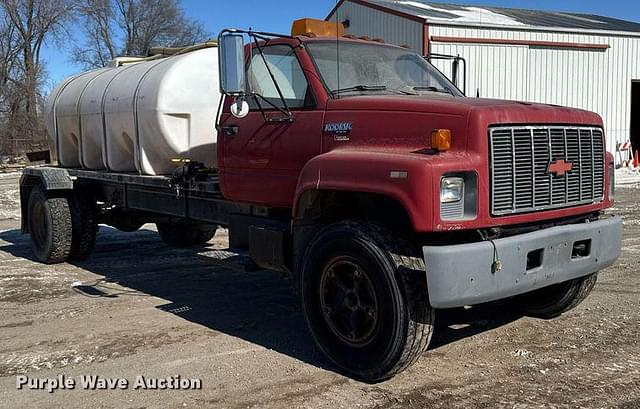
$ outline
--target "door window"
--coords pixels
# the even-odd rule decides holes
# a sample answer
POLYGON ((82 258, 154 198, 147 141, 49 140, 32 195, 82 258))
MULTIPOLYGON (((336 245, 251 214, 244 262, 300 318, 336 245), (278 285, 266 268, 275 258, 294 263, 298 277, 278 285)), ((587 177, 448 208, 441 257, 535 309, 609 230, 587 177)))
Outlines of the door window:
MULTIPOLYGON (((292 47, 285 45, 276 45, 263 47, 264 59, 255 48, 249 64, 247 77, 250 91, 260 95, 276 106, 284 108, 276 86, 269 72, 270 71, 278 85, 287 105, 290 109, 309 107, 311 100, 308 83, 292 47)), ((263 101, 259 101, 264 109, 272 108, 263 101)), ((252 108, 255 108, 256 98, 251 98, 252 108)))

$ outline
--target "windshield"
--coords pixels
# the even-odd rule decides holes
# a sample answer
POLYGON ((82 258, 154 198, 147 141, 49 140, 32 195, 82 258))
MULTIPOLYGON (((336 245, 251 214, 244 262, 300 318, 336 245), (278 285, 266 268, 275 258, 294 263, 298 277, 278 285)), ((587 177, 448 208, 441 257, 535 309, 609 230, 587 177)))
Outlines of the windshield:
POLYGON ((391 46, 341 41, 319 41, 306 43, 306 46, 315 62, 326 86, 335 97, 351 93, 391 93, 418 94, 422 92, 439 92, 446 93, 456 96, 463 96, 458 89, 441 73, 423 58, 410 50, 391 46))

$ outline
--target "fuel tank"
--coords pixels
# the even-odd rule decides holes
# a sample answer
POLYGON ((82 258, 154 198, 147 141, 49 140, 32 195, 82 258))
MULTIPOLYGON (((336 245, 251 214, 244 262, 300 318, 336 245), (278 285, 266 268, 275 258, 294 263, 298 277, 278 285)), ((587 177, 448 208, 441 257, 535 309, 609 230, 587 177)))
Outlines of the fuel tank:
POLYGON ((216 141, 215 119, 220 100, 217 49, 211 46, 162 58, 134 60, 126 60, 118 66, 85 72, 64 80, 54 88, 45 105, 45 117, 48 134, 56 150, 59 164, 63 167, 154 175, 170 174, 176 166, 171 159, 182 159, 203 162, 210 167, 216 167, 216 141))

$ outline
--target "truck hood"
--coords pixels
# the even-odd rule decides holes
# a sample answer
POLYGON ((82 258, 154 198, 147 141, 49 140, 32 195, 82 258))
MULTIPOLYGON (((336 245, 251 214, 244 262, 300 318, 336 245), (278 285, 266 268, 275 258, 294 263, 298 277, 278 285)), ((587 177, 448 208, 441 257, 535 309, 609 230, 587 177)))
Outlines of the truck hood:
POLYGON ((528 124, 576 124, 596 126, 602 126, 602 119, 595 113, 579 109, 543 104, 480 98, 455 97, 443 94, 430 94, 417 96, 387 95, 363 96, 351 97, 328 101, 327 110, 332 111, 404 112, 409 113, 429 113, 439 115, 450 115, 468 117, 478 125, 509 124, 507 123, 528 124))
MULTIPOLYGON (((409 212, 424 220, 424 231, 439 231, 458 230, 527 223, 555 219, 598 211, 612 205, 609 199, 597 204, 498 217, 491 216, 490 191, 491 183, 489 159, 490 155, 488 130, 493 126, 525 126, 548 125, 602 127, 602 119, 597 114, 582 110, 550 105, 475 98, 464 98, 433 94, 421 96, 360 96, 328 101, 324 124, 348 125, 349 132, 346 136, 324 131, 323 150, 334 160, 344 162, 343 168, 332 162, 322 173, 323 178, 340 169, 355 176, 350 177, 351 183, 362 183, 377 175, 380 179, 372 182, 372 186, 389 184, 392 196, 401 199, 403 194, 409 197, 422 196, 409 212), (447 222, 441 220, 438 199, 441 177, 447 174, 474 174, 477 178, 478 205, 477 216, 474 220, 447 222), (451 150, 439 153, 429 150, 433 129, 450 129, 452 137, 451 150), (405 171, 408 178, 389 182, 388 176, 395 171, 405 171), (359 168, 363 174, 353 174, 359 168)), ((313 181, 319 183, 321 172, 315 171, 313 181)), ((607 155, 608 164, 613 158, 607 155)))

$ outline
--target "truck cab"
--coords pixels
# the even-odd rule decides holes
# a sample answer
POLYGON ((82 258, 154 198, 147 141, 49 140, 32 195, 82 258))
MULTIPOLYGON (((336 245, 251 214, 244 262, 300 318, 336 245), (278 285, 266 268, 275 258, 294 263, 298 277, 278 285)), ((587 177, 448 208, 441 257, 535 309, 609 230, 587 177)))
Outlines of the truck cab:
POLYGON ((170 178, 127 176, 63 169, 25 172, 21 186, 24 231, 31 233, 37 254, 44 262, 61 261, 92 247, 98 221, 134 230, 142 222, 155 222, 164 241, 175 246, 206 241, 218 225, 229 227, 231 247, 245 248, 258 266, 287 272, 301 297, 305 317, 317 346, 346 374, 371 382, 387 379, 414 363, 429 346, 438 310, 506 300, 505 308, 515 308, 535 317, 551 319, 579 305, 593 289, 599 271, 613 264, 621 252, 622 220, 605 212, 613 205, 614 185, 613 157, 606 149, 602 119, 595 113, 565 107, 467 97, 426 59, 405 48, 370 39, 346 36, 340 25, 306 19, 295 22, 291 36, 231 29, 223 31, 218 40, 221 102, 217 117, 217 169, 213 171, 186 164, 170 178), (54 215, 70 213, 69 223, 53 222, 54 215), (69 238, 58 242, 46 239, 62 235, 69 238))
MULTIPOLYGON (((594 285, 596 272, 614 261, 620 253, 620 219, 601 216, 613 203, 613 157, 606 152, 602 119, 595 113, 556 106, 465 97, 446 77, 422 57, 407 49, 364 38, 348 38, 332 23, 301 21, 294 25, 293 37, 266 38, 258 34, 241 52, 239 38, 248 33, 228 32, 220 36, 221 53, 235 46, 237 62, 242 59, 244 70, 230 89, 225 89, 225 58, 221 58, 222 93, 229 97, 222 113, 219 157, 222 191, 230 199, 292 209, 293 229, 302 232, 305 225, 342 226, 338 232, 320 234, 320 243, 302 241, 311 246, 330 247, 341 235, 362 234, 374 242, 376 235, 367 230, 381 228, 386 239, 406 244, 406 254, 424 261, 429 305, 434 308, 453 308, 528 294, 519 298, 540 316, 554 316, 568 309, 594 285), (249 111, 235 116, 230 105, 239 103, 249 111)), ((326 289, 315 270, 332 269, 310 263, 305 256, 298 269, 309 324, 320 346, 327 331, 340 337, 344 317, 331 318, 332 307, 314 322, 313 313, 325 296, 314 294, 318 286, 333 294, 331 285, 326 289)), ((334 299, 347 304, 351 292, 338 291, 334 299)), ((340 363, 334 350, 327 354, 340 363)))
POLYGON ((308 31, 307 36, 277 38, 247 46, 245 95, 240 98, 247 108, 247 116, 237 117, 232 114, 233 98, 226 98, 219 123, 221 134, 218 153, 222 190, 227 199, 292 209, 297 213, 306 193, 322 190, 346 190, 384 195, 398 202, 406 211, 415 232, 449 232, 527 223, 601 211, 612 205, 613 160, 605 146, 602 119, 595 113, 556 106, 466 97, 441 73, 420 56, 404 48, 364 39, 319 37, 308 31), (435 200, 444 187, 456 189, 455 198, 460 198, 463 190, 467 196, 458 202, 435 200), (560 174, 552 170, 564 166, 560 174))

